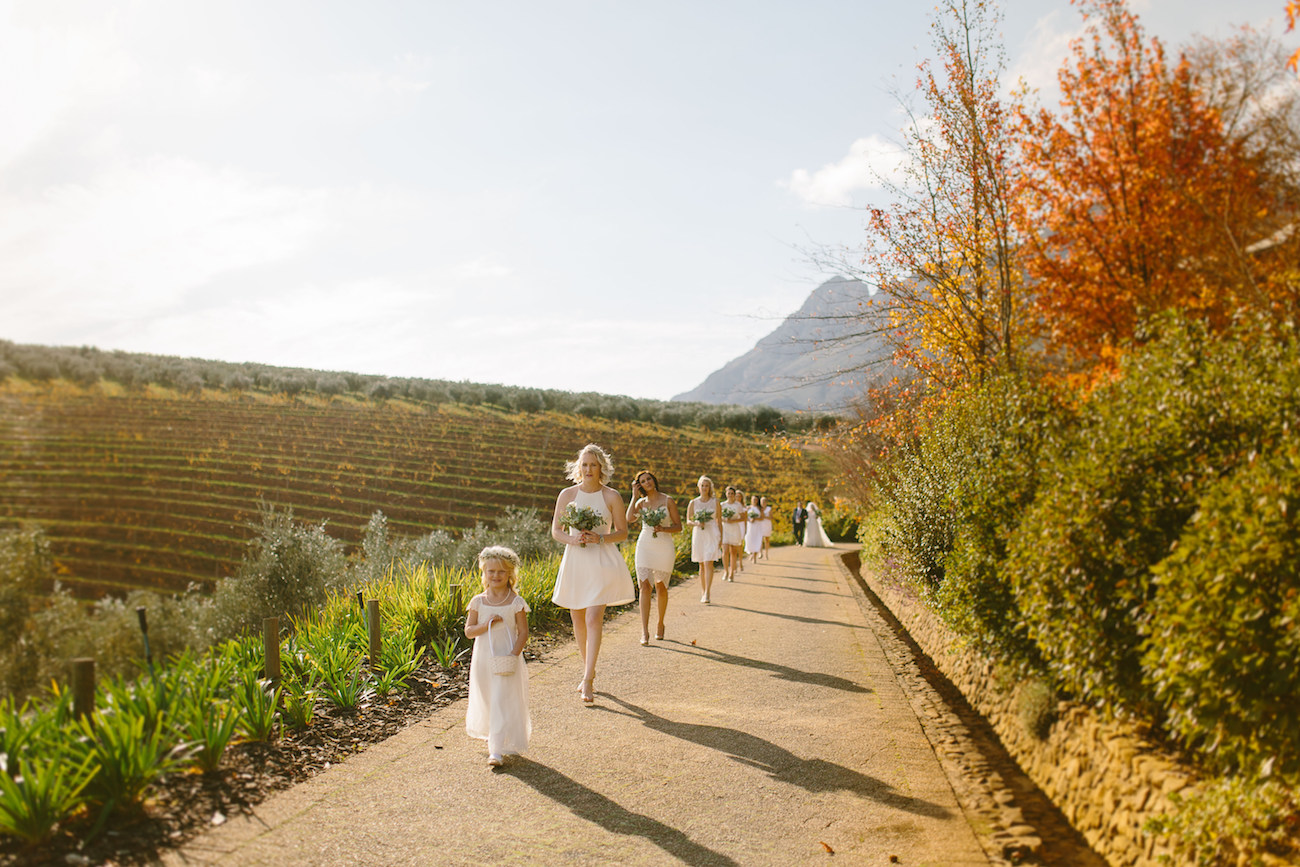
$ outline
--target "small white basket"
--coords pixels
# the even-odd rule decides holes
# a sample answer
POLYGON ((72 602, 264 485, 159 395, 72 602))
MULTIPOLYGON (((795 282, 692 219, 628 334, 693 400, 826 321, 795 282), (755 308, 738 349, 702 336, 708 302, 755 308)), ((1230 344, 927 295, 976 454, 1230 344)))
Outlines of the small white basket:
POLYGON ((491 641, 491 620, 487 628, 488 662, 489 670, 494 675, 505 676, 514 675, 517 669, 515 656, 511 654, 500 655, 496 654, 491 641))

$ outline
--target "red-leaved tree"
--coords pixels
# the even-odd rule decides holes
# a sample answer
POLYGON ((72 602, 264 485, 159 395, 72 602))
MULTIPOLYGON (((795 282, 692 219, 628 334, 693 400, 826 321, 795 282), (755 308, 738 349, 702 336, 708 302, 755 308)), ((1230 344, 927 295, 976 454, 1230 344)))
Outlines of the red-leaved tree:
POLYGON ((1056 346, 1084 359, 1108 355, 1139 333, 1144 322, 1161 311, 1176 307, 1219 325, 1244 308, 1294 307, 1295 286, 1287 256, 1279 252, 1293 244, 1296 201, 1290 179, 1279 174, 1287 162, 1252 137, 1229 130, 1199 71, 1185 53, 1172 58, 1159 39, 1148 39, 1124 0, 1077 0, 1088 34, 1074 45, 1072 58, 1060 72, 1061 108, 1022 113, 1023 171, 1018 221, 1027 239, 1026 265, 1035 283, 1035 297, 1056 346))

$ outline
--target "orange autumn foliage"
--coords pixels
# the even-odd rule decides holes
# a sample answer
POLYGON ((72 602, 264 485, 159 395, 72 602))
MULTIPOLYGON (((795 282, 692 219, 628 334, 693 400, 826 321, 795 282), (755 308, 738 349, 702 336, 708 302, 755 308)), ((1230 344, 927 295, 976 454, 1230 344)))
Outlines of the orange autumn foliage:
POLYGON ((1060 111, 1023 112, 1020 118, 1024 162, 1018 221, 1026 237, 1025 264, 1036 289, 1036 301, 1056 347, 1083 359, 1098 359, 1139 334, 1145 321, 1158 312, 1176 307, 1219 326, 1243 308, 1271 309, 1295 303, 1287 256, 1252 252, 1289 238, 1296 203, 1289 184, 1275 175, 1275 163, 1246 136, 1231 135, 1186 54, 1171 58, 1159 39, 1146 39, 1137 18, 1122 0, 1078 0, 1088 33, 1074 44, 1072 59, 1058 74, 1063 98, 1060 111))
MULTIPOLYGON (((1300 18, 1300 0, 1288 0, 1285 11, 1288 23, 1287 28, 1287 32, 1291 32, 1295 26, 1297 18, 1300 18)), ((1288 63, 1288 67, 1293 71, 1300 71, 1300 48, 1291 57, 1288 63)))

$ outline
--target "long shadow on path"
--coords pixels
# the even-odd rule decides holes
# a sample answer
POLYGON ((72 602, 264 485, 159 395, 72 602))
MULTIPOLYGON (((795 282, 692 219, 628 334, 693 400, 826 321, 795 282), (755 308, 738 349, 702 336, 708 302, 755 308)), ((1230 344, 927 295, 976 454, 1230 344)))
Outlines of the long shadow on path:
POLYGON ((723 652, 704 646, 692 645, 688 647, 678 642, 666 642, 658 646, 664 650, 712 659, 719 662, 772 672, 778 679, 787 681, 831 688, 854 693, 868 693, 872 690, 846 678, 818 672, 809 672, 779 664, 723 652))
POLYGON ((504 768, 501 772, 515 777, 543 795, 568 808, 577 816, 600 826, 613 833, 644 838, 683 863, 700 867, 729 867, 737 862, 694 841, 681 831, 650 817, 627 810, 616 802, 545 765, 520 757, 504 768))
POLYGON ((806 624, 836 626, 853 629, 860 628, 862 624, 855 624, 778 612, 746 608, 734 605, 720 604, 714 604, 714 609, 730 609, 743 612, 780 618, 806 624))
POLYGON ((722 752, 736 761, 765 772, 774 780, 798 786, 812 793, 846 791, 871 799, 888 807, 931 818, 946 819, 952 815, 945 807, 899 793, 883 781, 838 764, 820 759, 804 759, 767 740, 732 728, 672 721, 614 696, 600 694, 623 707, 622 711, 598 704, 596 709, 637 719, 653 730, 722 752))

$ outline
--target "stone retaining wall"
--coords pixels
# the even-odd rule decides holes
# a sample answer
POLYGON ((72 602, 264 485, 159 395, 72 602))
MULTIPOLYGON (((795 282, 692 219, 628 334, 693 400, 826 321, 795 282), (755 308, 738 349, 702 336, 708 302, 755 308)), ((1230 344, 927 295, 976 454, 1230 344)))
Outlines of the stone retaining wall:
POLYGON ((887 606, 944 675, 964 694, 968 702, 990 722, 1010 754, 1099 854, 1113 865, 1157 865, 1162 854, 1179 863, 1167 841, 1142 832, 1146 819, 1174 808, 1169 796, 1190 787, 1192 780, 1190 771, 1141 735, 1133 726, 1104 721, 1086 707, 1061 701, 1057 707, 1057 718, 1044 740, 1033 736, 1022 721, 1020 689, 998 684, 992 662, 962 644, 940 619, 921 604, 911 589, 861 569, 857 551, 845 553, 845 566, 887 606))

